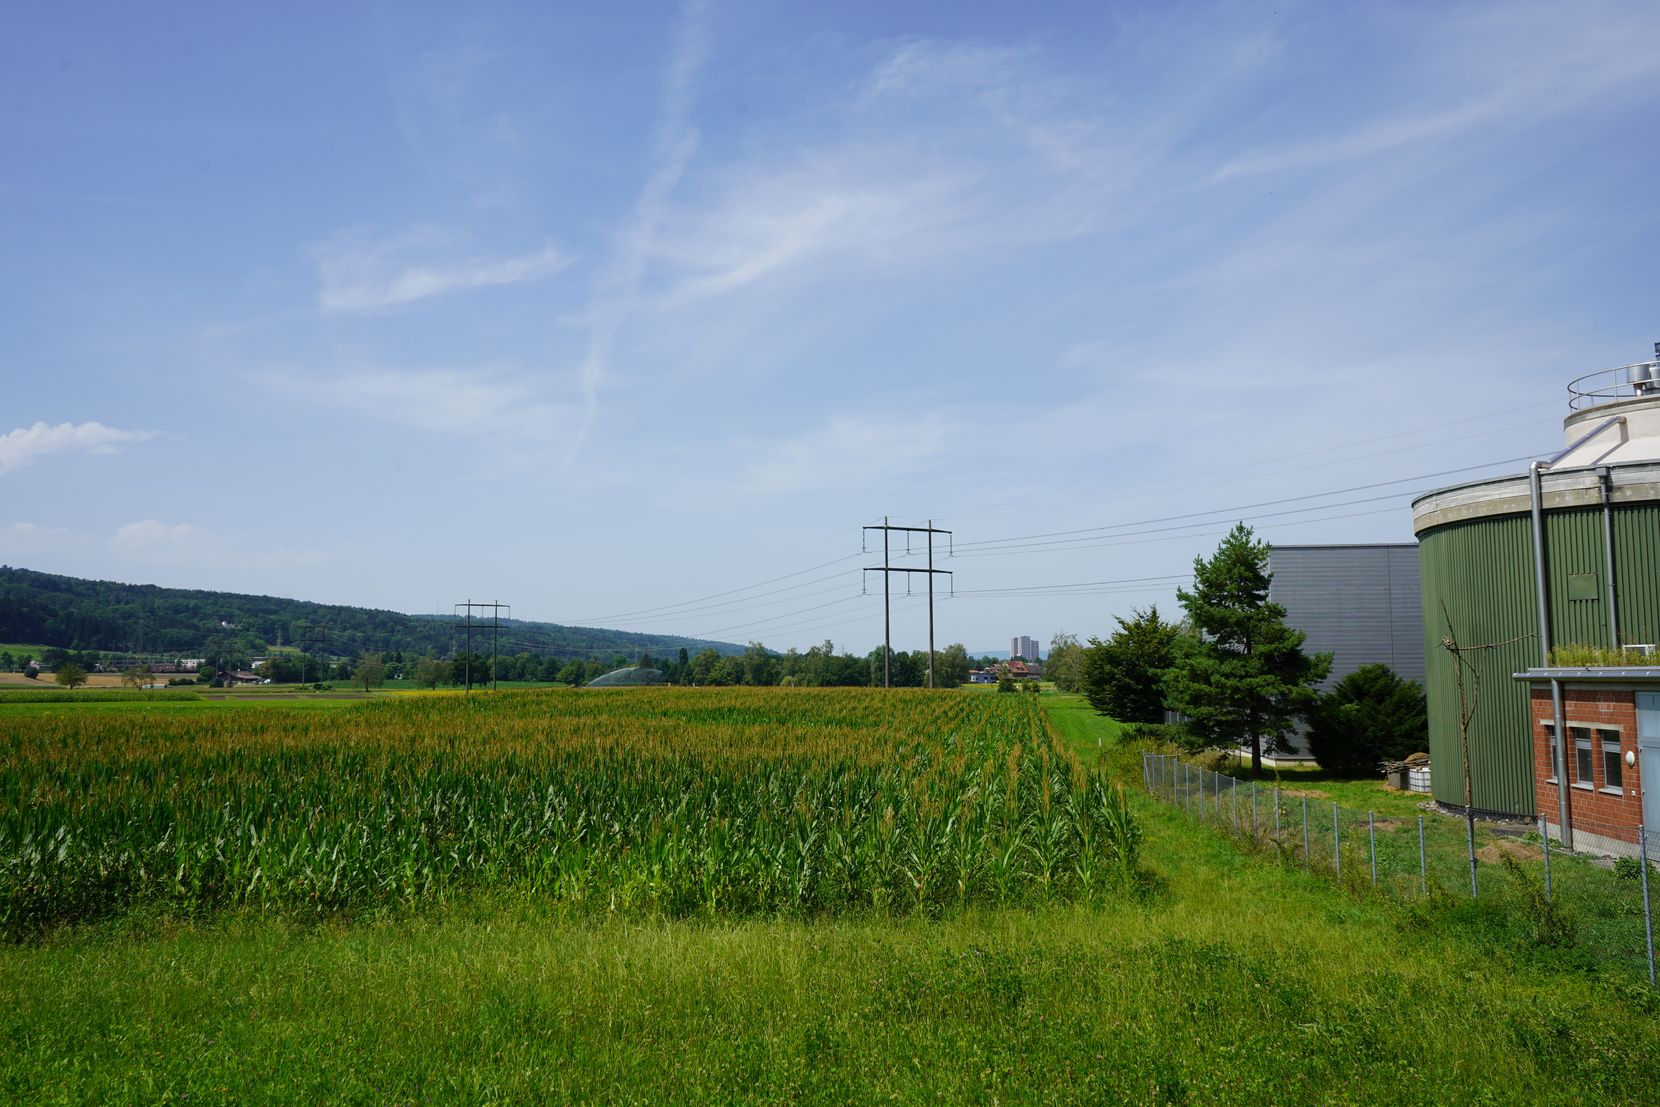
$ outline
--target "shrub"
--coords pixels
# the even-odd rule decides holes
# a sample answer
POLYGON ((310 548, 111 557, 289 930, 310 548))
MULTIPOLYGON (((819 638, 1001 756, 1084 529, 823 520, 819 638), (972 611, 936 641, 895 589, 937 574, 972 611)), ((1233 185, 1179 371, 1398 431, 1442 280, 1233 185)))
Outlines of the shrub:
POLYGON ((1427 707, 1422 687, 1397 675, 1386 665, 1372 663, 1343 678, 1328 694, 1322 696, 1309 716, 1308 743, 1320 767, 1335 773, 1374 774, 1382 762, 1401 758, 1427 748, 1427 707))

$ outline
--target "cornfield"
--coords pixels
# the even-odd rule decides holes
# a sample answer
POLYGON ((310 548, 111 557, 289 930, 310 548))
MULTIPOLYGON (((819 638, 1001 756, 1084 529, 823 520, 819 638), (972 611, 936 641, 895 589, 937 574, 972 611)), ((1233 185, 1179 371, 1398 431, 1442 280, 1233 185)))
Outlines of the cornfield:
POLYGON ((1062 747, 1031 698, 913 692, 781 689, 638 689, 603 693, 550 690, 484 697, 412 696, 323 713, 260 711, 122 714, 89 708, 5 719, 0 766, 0 933, 13 940, 147 906, 189 918, 232 908, 307 918, 407 909, 497 889, 540 896, 575 910, 684 916, 933 912, 980 904, 1086 898, 1135 878, 1138 832, 1119 791, 1062 747))

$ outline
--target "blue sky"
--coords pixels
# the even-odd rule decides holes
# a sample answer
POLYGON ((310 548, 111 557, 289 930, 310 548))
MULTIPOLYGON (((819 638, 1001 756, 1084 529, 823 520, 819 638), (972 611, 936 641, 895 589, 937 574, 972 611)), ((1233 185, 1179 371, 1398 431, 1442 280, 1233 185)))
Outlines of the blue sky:
MULTIPOLYGON (((1651 3, 785 5, 712 2, 632 5, 14 5, 0 35, 0 366, 0 561, 46 571, 425 611, 480 597, 511 602, 515 616, 800 646, 830 638, 860 653, 881 641, 880 600, 861 595, 859 527, 883 517, 953 529, 956 597, 938 607, 938 640, 997 649, 1013 635, 1104 634, 1134 606, 1171 607, 1178 578, 1240 517, 1282 543, 1410 540, 1411 493, 1506 470, 1559 444, 1569 378, 1646 357, 1660 330, 1656 291, 1660 9, 1651 3)), ((927 616, 915 596, 896 607, 895 647, 925 645, 927 616)))

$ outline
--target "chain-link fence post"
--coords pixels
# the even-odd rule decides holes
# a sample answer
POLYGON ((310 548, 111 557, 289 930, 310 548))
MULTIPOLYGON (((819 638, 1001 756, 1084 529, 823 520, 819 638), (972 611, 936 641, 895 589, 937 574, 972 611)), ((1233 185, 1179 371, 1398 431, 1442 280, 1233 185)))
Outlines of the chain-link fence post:
POLYGON ((1301 799, 1302 813, 1303 847, 1303 855, 1306 869, 1311 868, 1308 812, 1308 802, 1306 796, 1301 799))
POLYGON ((1547 898, 1551 898, 1553 890, 1552 885, 1551 854, 1549 836, 1549 823, 1548 816, 1541 814, 1541 834, 1543 850, 1544 872, 1545 887, 1547 898))
POLYGON ((1258 784, 1253 780, 1251 799, 1251 834, 1254 840, 1257 834, 1258 816, 1258 784))
POLYGON ((1374 812, 1368 811, 1368 825, 1371 881, 1374 887, 1377 883, 1377 861, 1374 812))
POLYGON ((1340 879, 1341 875, 1340 826, 1339 805, 1334 802, 1332 806, 1334 825, 1333 829, 1334 847, 1334 873, 1340 879))
POLYGON ((1424 816, 1418 815, 1418 837, 1421 883, 1421 893, 1427 897, 1427 857, 1425 845, 1424 816))
POLYGON ((1649 979, 1652 988, 1656 982, 1656 971, 1653 932, 1646 826, 1638 825, 1639 855, 1644 912, 1645 934, 1649 979))

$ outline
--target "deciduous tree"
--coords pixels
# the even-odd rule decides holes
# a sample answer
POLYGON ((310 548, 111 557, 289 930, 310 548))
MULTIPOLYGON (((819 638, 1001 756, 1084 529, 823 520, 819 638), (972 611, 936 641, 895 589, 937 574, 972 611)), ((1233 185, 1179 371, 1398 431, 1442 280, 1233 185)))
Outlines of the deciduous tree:
POLYGON ((69 689, 73 689, 87 682, 87 675, 84 669, 78 664, 72 661, 63 661, 55 668, 54 677, 57 684, 69 689))
POLYGON ((354 676, 355 682, 361 685, 365 693, 373 686, 381 685, 386 678, 386 664, 381 654, 370 654, 363 657, 357 661, 354 676))
POLYGON ((429 656, 415 663, 413 679, 417 686, 435 689, 438 683, 448 675, 449 667, 446 663, 429 656))
POLYGON ((1043 667, 1043 676, 1055 684, 1057 691, 1070 693, 1079 691, 1083 682, 1084 648, 1074 634, 1058 632, 1052 636, 1048 658, 1043 667))
POLYGON ((968 680, 970 664, 966 648, 962 643, 951 643, 938 653, 936 659, 936 686, 942 688, 957 688, 968 680))

